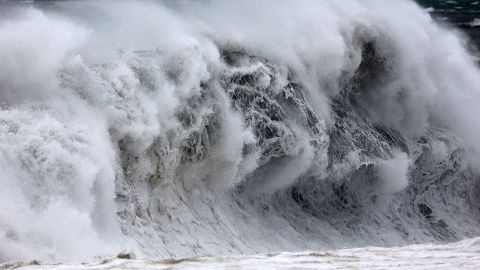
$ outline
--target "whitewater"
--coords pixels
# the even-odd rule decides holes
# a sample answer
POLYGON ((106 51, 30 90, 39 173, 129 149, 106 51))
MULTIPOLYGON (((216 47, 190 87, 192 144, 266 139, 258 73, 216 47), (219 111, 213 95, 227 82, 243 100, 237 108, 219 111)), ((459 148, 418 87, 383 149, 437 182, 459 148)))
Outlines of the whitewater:
POLYGON ((381 264, 383 259, 400 269, 423 253, 439 263, 452 258, 444 268, 480 266, 479 240, 480 232, 480 71, 468 38, 460 31, 434 20, 427 10, 410 0, 302 0, 227 1, 223 0, 11 1, 0 1, 0 264, 0 270, 18 267, 72 269, 148 268, 177 263, 174 258, 195 258, 189 267, 243 267, 263 261, 267 269, 304 267, 296 263, 326 263, 323 268, 346 267, 341 257, 381 264), (138 259, 126 260, 109 257, 120 252, 134 252, 138 259), (91 265, 77 263, 91 260, 91 265))

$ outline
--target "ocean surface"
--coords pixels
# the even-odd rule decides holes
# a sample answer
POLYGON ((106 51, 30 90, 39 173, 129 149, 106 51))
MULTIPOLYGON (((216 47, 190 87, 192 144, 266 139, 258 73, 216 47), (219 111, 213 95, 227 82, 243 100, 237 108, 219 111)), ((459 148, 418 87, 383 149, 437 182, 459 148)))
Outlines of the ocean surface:
POLYGON ((475 270, 480 267, 480 239, 476 238, 446 245, 418 245, 390 248, 375 248, 375 247, 326 251, 308 251, 296 253, 274 253, 251 255, 243 255, 219 257, 200 257, 171 259, 137 259, 133 257, 124 258, 133 254, 121 254, 117 257, 104 257, 88 263, 79 263, 61 264, 43 263, 39 261, 23 262, 15 262, 0 264, 0 269, 39 270, 72 270, 135 269, 155 270, 196 269, 270 269, 274 270, 281 269, 321 269, 325 270, 342 269, 398 269, 427 270, 425 269, 446 270, 456 269, 475 270))
POLYGON ((417 2, 426 8, 430 8, 429 13, 440 23, 446 24, 455 29, 462 31, 470 40, 470 46, 473 46, 476 52, 478 53, 478 47, 480 43, 480 1, 447 1, 439 0, 441 1, 429 0, 418 0, 417 2))
POLYGON ((344 269, 478 269, 480 265, 479 238, 480 234, 480 74, 479 66, 480 4, 475 1, 346 0, 144 1, 4 1, 0 1, 0 264, 0 269, 344 269))

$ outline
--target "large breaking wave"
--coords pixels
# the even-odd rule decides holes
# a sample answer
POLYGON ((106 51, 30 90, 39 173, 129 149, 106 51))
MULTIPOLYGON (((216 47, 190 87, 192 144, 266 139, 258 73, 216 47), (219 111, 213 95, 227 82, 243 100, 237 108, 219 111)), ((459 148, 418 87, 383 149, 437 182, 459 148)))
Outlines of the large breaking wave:
POLYGON ((447 242, 480 235, 479 197, 480 72, 467 51, 461 34, 439 27, 426 12, 411 1, 357 0, 253 1, 97 1, 22 3, 1 2, 0 33, 0 260, 35 258, 54 260, 77 260, 127 249, 152 257, 214 255, 377 245, 385 246, 427 242, 447 242))

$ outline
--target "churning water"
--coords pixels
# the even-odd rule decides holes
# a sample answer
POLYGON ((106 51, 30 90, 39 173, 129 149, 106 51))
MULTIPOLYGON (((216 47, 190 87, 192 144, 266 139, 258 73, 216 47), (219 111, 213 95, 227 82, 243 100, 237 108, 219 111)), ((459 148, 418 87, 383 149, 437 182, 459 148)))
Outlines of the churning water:
POLYGON ((303 0, 227 1, 223 0, 133 1, 0 1, 0 262, 12 260, 80 261, 129 249, 142 258, 216 256, 379 246, 388 247, 424 243, 449 243, 480 235, 480 71, 475 61, 474 30, 469 38, 447 21, 467 29, 476 29, 475 16, 457 22, 461 12, 475 15, 472 2, 460 9, 417 4, 407 0, 303 0))

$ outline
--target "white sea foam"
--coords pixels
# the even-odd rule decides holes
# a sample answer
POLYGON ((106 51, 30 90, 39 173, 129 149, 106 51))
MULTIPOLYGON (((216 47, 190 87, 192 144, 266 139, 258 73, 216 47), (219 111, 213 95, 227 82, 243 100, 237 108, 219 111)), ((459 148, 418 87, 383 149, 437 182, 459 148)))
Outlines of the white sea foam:
POLYGON ((177 259, 155 260, 121 259, 113 257, 104 259, 100 261, 85 264, 57 265, 43 264, 39 261, 28 263, 12 263, 0 265, 1 269, 16 269, 25 270, 30 269, 34 270, 47 269, 128 269, 211 269, 219 268, 224 269, 329 269, 434 269, 444 270, 455 269, 476 269, 480 268, 479 239, 468 239, 461 242, 447 245, 415 245, 403 247, 387 248, 369 248, 347 249, 328 251, 310 251, 299 253, 275 253, 246 256, 212 257, 185 258, 177 259))
MULTIPOLYGON (((382 232, 368 232, 358 220, 343 221, 343 214, 329 213, 321 220, 305 201, 310 198, 323 207, 337 207, 324 202, 342 188, 315 196, 294 196, 296 204, 274 196, 298 182, 316 179, 317 185, 346 178, 363 179, 359 170, 373 164, 381 181, 377 189, 393 195, 383 200, 393 200, 411 184, 423 185, 411 179, 411 167, 422 161, 422 151, 430 149, 433 165, 478 169, 480 114, 480 73, 459 36, 436 25, 427 13, 409 0, 286 1, 123 1, 71 1, 37 5, 0 3, 11 10, 0 21, 0 261, 16 259, 79 260, 128 248, 146 256, 170 256, 219 255, 355 245, 405 243, 435 239, 452 232, 436 231, 453 210, 440 207, 437 217, 415 212, 419 222, 395 235, 388 232, 402 226, 392 223, 382 232), (369 131, 348 127, 352 140, 358 142, 376 126, 395 131, 405 140, 404 150, 379 141, 343 144, 354 149, 336 164, 328 164, 337 157, 328 150, 336 122, 332 107, 333 99, 341 95, 346 82, 355 81, 364 62, 366 44, 374 44, 380 70, 373 70, 367 86, 357 94, 362 112, 358 119, 368 119, 369 131), (234 102, 235 87, 258 92, 246 105, 266 104, 258 111, 234 102), (255 85, 225 85, 224 77, 234 78, 238 75, 252 75, 255 85), (233 67, 227 64, 222 50, 229 50, 260 58, 242 57, 233 67), (267 99, 273 95, 283 95, 286 88, 294 89, 286 105, 267 99), (430 136, 432 129, 444 129, 449 139, 430 136), (361 148, 376 148, 375 156, 363 153, 361 148), (282 108, 282 118, 275 121, 275 108, 282 108), (432 138, 432 142, 417 144, 420 137, 432 138), (417 230, 432 225, 438 226, 426 233, 417 230), (288 84, 291 79, 302 91, 288 84), (464 161, 459 153, 465 153, 468 159, 464 161)), ((358 188, 359 195, 353 197, 364 204, 376 201, 362 188, 358 188)), ((455 238, 475 232, 478 227, 458 225, 455 238)), ((428 199, 441 205, 442 199, 432 194, 428 199)), ((460 204, 465 202, 460 196, 451 199, 460 204)), ((475 214, 464 218, 471 224, 475 214)))

